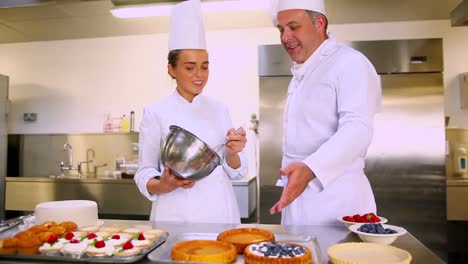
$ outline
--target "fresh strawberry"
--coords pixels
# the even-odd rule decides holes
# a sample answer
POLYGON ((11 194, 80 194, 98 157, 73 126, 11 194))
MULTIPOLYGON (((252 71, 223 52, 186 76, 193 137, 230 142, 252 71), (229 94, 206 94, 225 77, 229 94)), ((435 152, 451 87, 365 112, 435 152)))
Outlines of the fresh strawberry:
POLYGON ((103 240, 99 240, 101 241, 97 241, 95 244, 96 249, 97 248, 101 248, 105 247, 105 242, 103 240))
POLYGON ((112 236, 111 239, 116 239, 116 240, 120 239, 120 235, 116 234, 112 236))
POLYGON ((91 234, 88 234, 87 238, 91 240, 92 239, 96 238, 98 236, 94 233, 89 233, 91 234))
POLYGON ((366 222, 370 221, 372 218, 373 217, 372 214, 368 213, 366 215, 365 213, 363 217, 366 221, 366 222))
POLYGON ((132 241, 128 241, 121 247, 125 250, 126 250, 130 249, 134 247, 132 243, 130 242, 132 241))
POLYGON ((66 233, 65 238, 67 240, 71 240, 74 236, 75 235, 71 232, 67 232, 69 233, 66 233))
POLYGON ((355 222, 355 220, 350 216, 344 216, 342 219, 345 221, 351 222, 355 222))
POLYGON ((52 235, 48 238, 47 243, 51 244, 57 241, 58 240, 58 236, 56 235, 52 235))
POLYGON ((76 239, 72 239, 68 242, 73 244, 76 243, 80 243, 80 240, 76 239))
POLYGON ((380 222, 381 220, 379 217, 375 216, 374 215, 371 219, 371 222, 377 223, 375 222, 380 222))
POLYGON ((145 240, 146 239, 143 234, 144 233, 140 233, 138 237, 138 240, 145 240))
POLYGON ((356 222, 362 222, 363 220, 361 216, 362 215, 357 214, 353 216, 353 218, 355 221, 356 222))

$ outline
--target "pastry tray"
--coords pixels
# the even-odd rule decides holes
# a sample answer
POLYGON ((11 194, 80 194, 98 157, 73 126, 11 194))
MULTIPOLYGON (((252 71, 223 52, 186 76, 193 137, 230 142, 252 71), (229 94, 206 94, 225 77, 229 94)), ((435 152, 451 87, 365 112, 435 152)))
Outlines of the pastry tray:
MULTIPOLYGON (((172 247, 177 243, 182 241, 191 240, 216 240, 218 233, 184 233, 175 236, 168 240, 165 244, 148 254, 148 257, 151 261, 159 263, 183 263, 185 264, 193 262, 177 261, 173 261, 170 255, 172 247)), ((312 256, 312 264, 321 264, 322 260, 321 251, 317 240, 315 236, 300 235, 280 234, 275 234, 275 241, 284 241, 297 243, 307 247, 311 250, 312 256)), ((235 263, 238 264, 244 264, 244 259, 242 254, 239 254, 235 263)))
POLYGON ((19 255, 21 254, 13 255, 7 255, 9 254, 0 255, 0 259, 12 259, 35 260, 51 261, 68 262, 73 262, 96 263, 132 263, 140 260, 153 250, 157 248, 165 242, 168 238, 169 234, 166 232, 157 239, 151 247, 144 249, 140 254, 133 256, 105 256, 101 257, 89 256, 85 254, 77 258, 73 257, 65 256, 60 253, 57 255, 45 255, 41 254, 33 255, 19 255))

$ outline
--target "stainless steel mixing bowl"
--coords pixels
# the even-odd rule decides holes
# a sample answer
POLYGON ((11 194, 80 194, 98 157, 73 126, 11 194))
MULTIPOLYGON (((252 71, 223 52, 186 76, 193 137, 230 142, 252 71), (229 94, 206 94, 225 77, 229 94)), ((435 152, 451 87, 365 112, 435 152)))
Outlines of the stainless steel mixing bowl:
POLYGON ((221 158, 211 147, 196 136, 190 132, 178 126, 171 125, 169 134, 166 137, 161 152, 162 163, 171 169, 171 173, 175 176, 182 179, 187 179, 193 181, 197 181, 209 175, 217 166, 221 164, 221 158))

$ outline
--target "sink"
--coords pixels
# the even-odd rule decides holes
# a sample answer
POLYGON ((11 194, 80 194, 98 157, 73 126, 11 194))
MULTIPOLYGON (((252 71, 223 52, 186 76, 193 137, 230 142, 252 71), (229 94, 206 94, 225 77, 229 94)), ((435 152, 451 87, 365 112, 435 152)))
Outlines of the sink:
POLYGON ((72 175, 63 175, 65 176, 57 175, 49 175, 49 178, 64 179, 79 179, 88 178, 84 176, 72 175))

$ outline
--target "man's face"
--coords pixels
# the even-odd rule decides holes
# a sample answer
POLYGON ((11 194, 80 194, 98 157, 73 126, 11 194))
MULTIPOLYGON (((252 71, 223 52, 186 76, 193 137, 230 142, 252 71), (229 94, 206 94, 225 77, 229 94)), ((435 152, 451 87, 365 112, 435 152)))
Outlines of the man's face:
POLYGON ((307 12, 301 9, 295 9, 293 10, 288 10, 280 11, 277 16, 278 23, 277 26, 280 32, 282 44, 288 53, 291 59, 297 63, 302 63, 313 54, 313 53, 326 38, 326 34, 324 32, 323 16, 318 18, 315 23, 311 20, 307 12))

